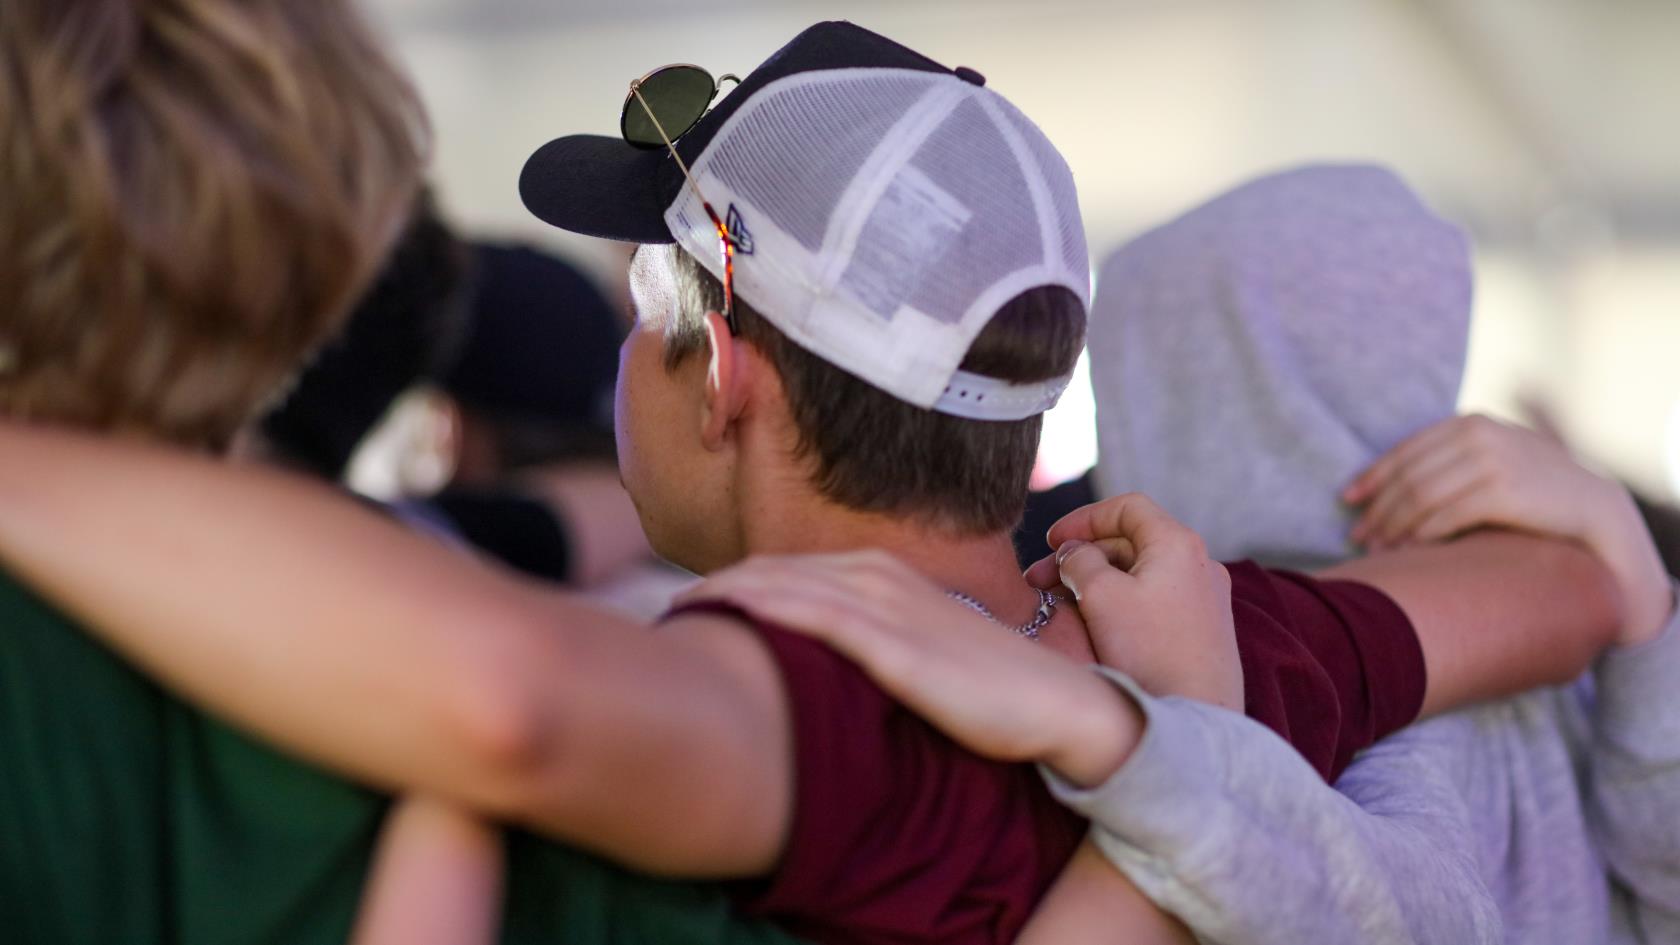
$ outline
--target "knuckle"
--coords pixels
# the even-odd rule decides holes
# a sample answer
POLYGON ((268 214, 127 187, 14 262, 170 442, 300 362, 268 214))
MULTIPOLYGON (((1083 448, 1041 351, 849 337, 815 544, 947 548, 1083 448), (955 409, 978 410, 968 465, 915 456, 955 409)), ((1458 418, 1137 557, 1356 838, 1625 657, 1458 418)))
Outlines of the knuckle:
POLYGON ((1232 579, 1229 569, 1223 564, 1219 562, 1212 562, 1214 584, 1221 589, 1222 593, 1229 594, 1232 588, 1232 579))
POLYGON ((1085 592, 1103 595, 1117 593, 1124 585, 1115 569, 1105 566, 1102 570, 1092 575, 1083 582, 1085 592))
POLYGON ((1417 480, 1409 478, 1398 484, 1395 494, 1400 503, 1406 505, 1417 505, 1424 501, 1425 497, 1423 487, 1417 480))
POLYGON ((1099 559, 1106 560, 1103 549, 1094 543, 1081 543, 1061 556, 1060 561, 1064 566, 1070 562, 1087 561, 1094 565, 1099 559))

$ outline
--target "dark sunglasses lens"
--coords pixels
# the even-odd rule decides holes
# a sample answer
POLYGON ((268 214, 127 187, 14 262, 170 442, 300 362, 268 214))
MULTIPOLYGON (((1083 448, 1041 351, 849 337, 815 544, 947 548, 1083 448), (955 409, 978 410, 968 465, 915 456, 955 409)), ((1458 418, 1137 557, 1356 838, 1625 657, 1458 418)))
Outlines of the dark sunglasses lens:
MULTIPOLYGON (((640 83, 641 98, 657 117, 666 134, 674 141, 693 126, 705 112, 716 90, 715 82, 708 73, 696 67, 674 66, 657 71, 640 83)), ((642 147, 662 147, 664 142, 648 113, 632 94, 626 102, 621 124, 622 135, 629 143, 642 147)))

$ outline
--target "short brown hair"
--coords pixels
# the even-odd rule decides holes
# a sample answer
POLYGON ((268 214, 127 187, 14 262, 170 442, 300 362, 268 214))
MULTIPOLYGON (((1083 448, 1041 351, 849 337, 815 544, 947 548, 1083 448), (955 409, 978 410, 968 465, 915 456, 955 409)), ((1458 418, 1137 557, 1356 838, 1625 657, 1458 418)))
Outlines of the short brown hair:
POLYGON ((5 0, 0 5, 0 295, 7 307, 0 325, 0 413, 107 430, 136 430, 194 446, 221 448, 328 335, 370 278, 406 214, 425 158, 426 128, 416 96, 345 0, 5 0))
MULTIPOLYGON (((959 535, 986 535, 1013 528, 1021 518, 1042 427, 1041 416, 1009 422, 968 420, 911 405, 859 379, 798 346, 737 296, 733 311, 739 335, 762 352, 782 378, 799 434, 801 454, 815 461, 815 483, 822 495, 848 508, 915 518, 959 535)), ((1071 372, 1083 346, 1086 312, 1076 293, 1057 285, 1026 290, 1001 307, 973 342, 961 366, 964 370, 1020 383, 1050 379, 1071 372)), ((673 367, 706 348, 703 313, 722 309, 722 284, 684 251, 672 249, 679 310, 667 330, 666 364, 673 367)))

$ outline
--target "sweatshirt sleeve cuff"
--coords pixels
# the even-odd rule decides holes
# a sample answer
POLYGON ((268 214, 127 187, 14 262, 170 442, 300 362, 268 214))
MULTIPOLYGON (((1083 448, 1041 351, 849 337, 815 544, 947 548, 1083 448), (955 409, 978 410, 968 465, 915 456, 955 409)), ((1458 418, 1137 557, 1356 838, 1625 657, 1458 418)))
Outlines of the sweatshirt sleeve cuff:
MULTIPOLYGON (((1625 747, 1646 746, 1680 746, 1680 691, 1676 684, 1680 679, 1680 609, 1676 609, 1657 639, 1637 646, 1611 649, 1601 656, 1594 672, 1600 734, 1625 747)), ((1676 582, 1676 599, 1680 601, 1680 582, 1676 582)))
MULTIPOLYGON (((1137 854, 1144 849, 1174 849, 1180 858, 1195 859, 1195 851, 1186 849, 1186 841, 1195 836, 1210 837, 1214 832, 1188 831, 1182 822, 1187 811, 1210 810, 1196 800, 1196 796, 1221 792, 1227 779, 1219 760, 1226 756, 1214 742, 1208 727, 1198 723, 1195 703, 1178 698, 1158 699, 1147 694, 1127 675, 1106 667, 1092 667, 1138 704, 1146 722, 1143 736, 1129 757, 1107 781, 1090 789, 1076 787, 1041 764, 1040 772, 1056 800, 1091 820, 1096 827, 1099 843, 1113 859, 1112 840, 1120 839, 1137 854)), ((1165 865, 1134 861, 1126 871, 1137 880, 1136 869, 1159 870, 1165 879, 1165 865)), ((1208 855, 1218 856, 1217 850, 1209 849, 1208 855)))

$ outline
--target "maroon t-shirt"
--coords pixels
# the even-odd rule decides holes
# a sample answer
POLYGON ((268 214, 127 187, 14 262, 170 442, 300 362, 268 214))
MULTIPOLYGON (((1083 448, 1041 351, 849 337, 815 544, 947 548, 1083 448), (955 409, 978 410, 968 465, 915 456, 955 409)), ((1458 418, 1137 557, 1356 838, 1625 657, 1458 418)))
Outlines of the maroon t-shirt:
MULTIPOLYGON (((794 748, 795 801, 788 846, 773 876, 737 886, 739 905, 745 913, 772 919, 795 934, 823 945, 931 943, 1005 945, 1015 938, 1084 835, 1086 823, 1053 800, 1032 766, 991 763, 967 752, 884 694, 853 664, 807 637, 751 620, 778 664, 789 700, 794 748)), ((1356 750, 1413 720, 1421 704, 1424 682, 1422 653, 1409 620, 1385 594, 1363 585, 1265 571, 1250 563, 1232 564, 1233 600, 1249 715, 1291 741, 1322 774, 1338 773, 1356 750)), ((731 612, 727 607, 703 604, 683 609, 731 612)))
POLYGON ((1422 650, 1408 617, 1388 596, 1371 586, 1347 581, 1325 581, 1289 572, 1269 571, 1249 561, 1229 563, 1237 642, 1244 673, 1245 714, 1270 728, 1296 748, 1327 781, 1334 781, 1351 762, 1355 753, 1415 720, 1421 708, 1426 681, 1422 650))

